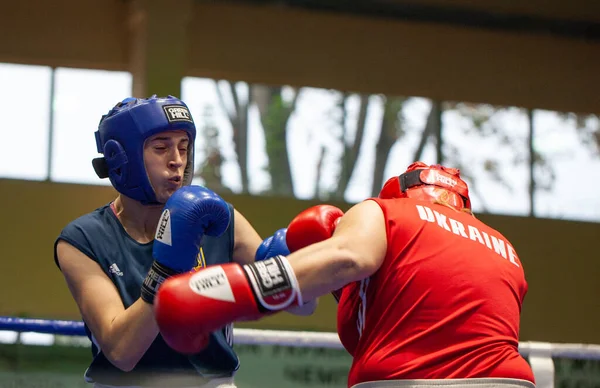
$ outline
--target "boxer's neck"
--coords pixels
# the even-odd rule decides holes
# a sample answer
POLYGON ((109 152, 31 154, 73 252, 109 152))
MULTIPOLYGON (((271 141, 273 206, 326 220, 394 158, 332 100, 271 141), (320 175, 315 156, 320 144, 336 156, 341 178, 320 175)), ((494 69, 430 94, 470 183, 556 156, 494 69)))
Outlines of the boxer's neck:
POLYGON ((110 206, 126 231, 132 238, 141 243, 146 243, 153 240, 157 225, 164 206, 163 204, 157 205, 144 205, 137 201, 120 194, 110 206))

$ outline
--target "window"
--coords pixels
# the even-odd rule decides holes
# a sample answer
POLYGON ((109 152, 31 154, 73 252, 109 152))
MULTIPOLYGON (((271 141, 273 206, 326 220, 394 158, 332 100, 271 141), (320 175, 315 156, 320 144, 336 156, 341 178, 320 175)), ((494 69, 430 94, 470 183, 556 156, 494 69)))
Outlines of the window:
MULTIPOLYGON (((320 198, 343 198, 349 201, 360 201, 380 189, 385 174, 398 174, 406 168, 412 155, 418 147, 430 107, 429 100, 418 98, 399 98, 380 96, 365 96, 333 90, 305 87, 299 89, 213 80, 188 77, 182 80, 182 98, 188 105, 194 117, 199 133, 196 143, 196 181, 214 189, 225 187, 254 194, 293 195, 299 199, 320 198), (242 166, 234 142, 234 129, 248 135, 247 166, 242 166), (383 141, 379 142, 384 114, 389 116, 383 141), (379 180, 373 180, 374 165, 382 163, 379 180), (352 151, 353 145, 360 136, 361 145, 352 151), (351 173, 349 177, 344 170, 343 162, 351 173), (248 182, 243 182, 245 168, 248 182), (393 165, 388 172, 385 165, 393 165), (378 143, 384 144, 382 148, 377 148, 378 143), (383 153, 384 158, 376 157, 383 153), (289 172, 286 166, 289 160, 289 172)), ((432 141, 428 139, 419 155, 426 159, 431 159, 434 151, 432 141)))
POLYGON ((96 184, 110 184, 109 179, 99 179, 93 169, 91 162, 93 158, 100 156, 97 152, 94 133, 97 129, 101 116, 106 113, 118 102, 131 95, 132 91, 132 78, 130 73, 122 72, 81 69, 57 68, 55 75, 54 117, 52 153, 52 167, 50 173, 50 178, 55 181, 64 182, 96 184))
POLYGON ((540 110, 534 112, 533 118, 534 128, 534 149, 537 155, 534 167, 534 175, 536 184, 535 195, 535 216, 539 217, 571 219, 600 222, 600 119, 595 115, 580 116, 540 110))
POLYGON ((461 175, 469 185, 473 209, 476 212, 517 215, 528 215, 530 210, 529 201, 529 122, 526 110, 513 107, 498 107, 482 104, 447 103, 442 117, 442 133, 444 148, 444 163, 461 169, 461 175))
POLYGON ((432 104, 430 100, 423 98, 410 98, 382 96, 370 96, 365 131, 360 150, 360 155, 344 199, 351 202, 358 202, 368 197, 377 195, 387 179, 391 177, 400 175, 416 159, 429 163, 434 163, 436 159, 434 138, 426 135, 425 129, 431 110, 432 104))
POLYGON ((600 221, 600 199, 595 182, 600 181, 600 121, 596 115, 580 116, 541 111, 531 112, 522 108, 458 102, 437 102, 424 98, 361 94, 321 88, 274 86, 189 77, 182 80, 182 99, 188 103, 196 122, 199 134, 196 143, 196 182, 216 190, 230 190, 252 194, 292 196, 300 199, 343 200, 357 202, 377 194, 386 180, 401 173, 415 160, 431 164, 439 162, 458 168, 469 185, 474 211, 500 214, 590 220, 600 221), (574 177, 588 185, 583 189, 573 190, 574 177), (248 149, 234 143, 246 133, 248 149), (530 155, 530 139, 533 132, 535 155, 530 155), (535 191, 531 194, 532 161, 535 157, 533 176, 535 191), (440 156, 437 144, 438 135, 441 139, 440 156))
MULTIPOLYGON (((221 101, 217 92, 217 82, 211 79, 186 77, 182 81, 182 100, 187 103, 197 128, 197 136, 195 144, 195 184, 204 184, 215 189, 226 187, 238 192, 241 190, 239 169, 233 143, 233 130, 228 112, 224 110, 225 94, 231 99, 230 91, 223 90, 223 101, 221 101)), ((231 115, 237 114, 231 102, 228 103, 231 115)))
POLYGON ((42 180, 47 179, 50 103, 52 69, 48 67, 23 65, 6 64, 0 63, 0 128, 3 141, 3 149, 0 153, 0 177, 23 179, 42 180))

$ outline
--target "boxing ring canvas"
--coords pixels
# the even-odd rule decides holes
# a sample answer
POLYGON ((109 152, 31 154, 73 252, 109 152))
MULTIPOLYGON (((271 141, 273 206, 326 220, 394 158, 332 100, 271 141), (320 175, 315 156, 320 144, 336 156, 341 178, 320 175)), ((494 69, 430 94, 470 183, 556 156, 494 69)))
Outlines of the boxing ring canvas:
MULTIPOLYGON (((352 360, 342 347, 336 333, 262 330, 250 329, 234 329, 234 343, 242 364, 236 376, 236 383, 240 388, 311 387, 321 388, 332 387, 346 388, 346 378, 352 360)), ((83 379, 83 374, 91 358, 90 343, 85 334, 82 322, 0 317, 0 388, 76 388, 91 387, 83 379)), ((518 348, 533 368, 538 388, 600 388, 600 345, 586 344, 564 344, 533 342, 522 342, 518 348)))

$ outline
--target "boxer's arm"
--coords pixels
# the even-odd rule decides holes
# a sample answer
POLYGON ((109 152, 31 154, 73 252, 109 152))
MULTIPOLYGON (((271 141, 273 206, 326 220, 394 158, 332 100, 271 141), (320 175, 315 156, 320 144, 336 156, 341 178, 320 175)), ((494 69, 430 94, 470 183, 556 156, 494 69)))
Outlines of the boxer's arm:
POLYGON ((234 245, 232 258, 234 262, 241 264, 249 264, 254 262, 255 253, 263 240, 245 217, 238 211, 234 209, 234 245))
POLYGON ((158 328, 153 315, 152 306, 139 299, 126 310, 124 307, 117 289, 98 264, 73 246, 64 241, 60 241, 57 245, 57 255, 60 268, 84 320, 90 329, 104 354, 113 365, 125 372, 133 369, 154 340, 158 333, 158 328))
POLYGON ((296 275, 304 300, 311 300, 341 287, 353 281, 361 280, 371 275, 380 268, 387 251, 387 241, 385 219, 383 212, 375 201, 365 201, 354 206, 342 217, 332 237, 324 241, 309 246, 291 254, 287 257, 296 275))
POLYGON ((318 305, 318 299, 316 298, 308 301, 301 306, 294 306, 287 309, 285 311, 292 314, 299 316, 309 316, 313 314, 315 312, 318 305))

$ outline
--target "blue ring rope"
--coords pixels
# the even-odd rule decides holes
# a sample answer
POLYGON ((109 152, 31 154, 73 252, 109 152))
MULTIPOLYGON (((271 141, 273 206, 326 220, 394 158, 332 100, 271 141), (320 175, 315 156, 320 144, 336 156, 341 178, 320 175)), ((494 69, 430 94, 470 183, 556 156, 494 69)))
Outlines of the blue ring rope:
POLYGON ((29 319, 30 318, 0 317, 0 330, 14 331, 19 332, 32 332, 52 334, 72 336, 86 336, 83 322, 79 321, 59 320, 29 319))

